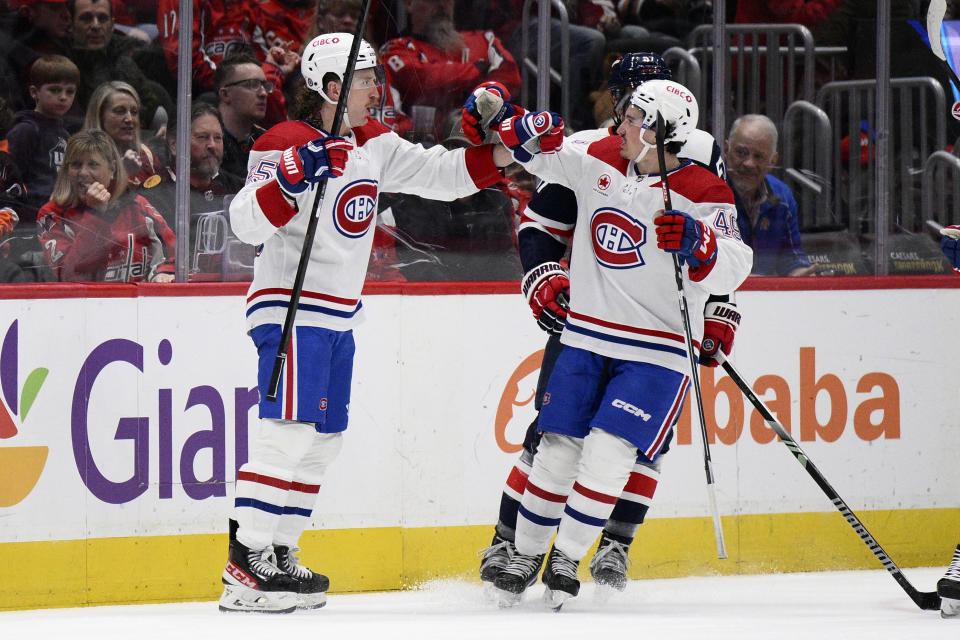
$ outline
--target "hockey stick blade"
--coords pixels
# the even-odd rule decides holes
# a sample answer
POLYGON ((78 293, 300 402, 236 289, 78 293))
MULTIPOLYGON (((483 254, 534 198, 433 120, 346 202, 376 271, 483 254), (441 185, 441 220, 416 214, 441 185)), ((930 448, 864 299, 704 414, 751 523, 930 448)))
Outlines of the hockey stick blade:
POLYGON ((776 420, 763 402, 758 398, 722 352, 718 351, 715 357, 730 377, 811 477, 881 563, 919 608, 926 610, 938 610, 942 602, 937 592, 921 592, 913 586, 845 502, 838 494, 786 429, 776 420))

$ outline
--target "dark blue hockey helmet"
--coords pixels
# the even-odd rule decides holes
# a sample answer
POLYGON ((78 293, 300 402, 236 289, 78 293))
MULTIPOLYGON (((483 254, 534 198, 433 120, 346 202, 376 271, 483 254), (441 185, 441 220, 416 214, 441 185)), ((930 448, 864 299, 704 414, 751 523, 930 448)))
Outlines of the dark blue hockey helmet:
POLYGON ((647 52, 637 52, 624 55, 612 64, 608 80, 608 89, 614 104, 617 105, 626 94, 630 94, 639 85, 644 82, 655 79, 672 80, 672 72, 659 54, 647 52))

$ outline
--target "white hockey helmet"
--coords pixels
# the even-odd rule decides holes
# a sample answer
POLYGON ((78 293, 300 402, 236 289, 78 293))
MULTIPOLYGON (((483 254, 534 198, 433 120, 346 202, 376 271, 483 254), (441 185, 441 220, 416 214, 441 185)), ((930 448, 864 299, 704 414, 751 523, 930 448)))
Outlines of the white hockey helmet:
POLYGON ((674 81, 658 79, 645 82, 638 86, 630 97, 629 104, 623 104, 623 111, 628 105, 644 111, 645 115, 642 126, 656 131, 656 117, 658 112, 662 115, 666 128, 664 143, 676 141, 682 143, 686 141, 690 134, 697 126, 699 111, 696 99, 686 87, 674 81))
MULTIPOLYGON (((342 84, 344 74, 345 74, 354 36, 349 33, 330 33, 317 36, 305 47, 301 62, 301 72, 308 88, 318 92, 328 102, 335 102, 324 91, 323 77, 329 73, 334 74, 342 84)), ((354 70, 374 69, 378 84, 383 84, 385 77, 383 67, 377 61, 376 51, 367 41, 361 42, 354 70)))

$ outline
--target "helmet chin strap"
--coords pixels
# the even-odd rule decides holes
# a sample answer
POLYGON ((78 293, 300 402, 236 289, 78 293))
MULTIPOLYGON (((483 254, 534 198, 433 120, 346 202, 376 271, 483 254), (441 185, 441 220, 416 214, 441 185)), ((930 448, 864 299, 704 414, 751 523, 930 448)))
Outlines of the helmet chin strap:
POLYGON ((651 144, 647 142, 642 138, 639 140, 644 147, 642 151, 637 155, 634 161, 637 164, 639 164, 650 150, 656 148, 656 144, 651 144))

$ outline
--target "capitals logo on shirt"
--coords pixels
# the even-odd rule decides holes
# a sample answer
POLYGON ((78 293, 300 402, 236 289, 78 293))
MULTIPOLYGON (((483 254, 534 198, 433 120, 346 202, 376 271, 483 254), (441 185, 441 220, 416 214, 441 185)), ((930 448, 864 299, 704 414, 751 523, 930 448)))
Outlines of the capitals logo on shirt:
POLYGON ((334 204, 333 214, 335 226, 340 233, 350 238, 358 238, 363 236, 371 226, 375 219, 378 190, 378 182, 373 180, 358 180, 351 183, 341 190, 334 204))
POLYGON ((595 211, 591 219, 591 232, 594 250, 598 263, 609 268, 622 269, 645 265, 640 249, 646 242, 646 227, 641 223, 621 210, 610 208, 602 208, 595 211))

